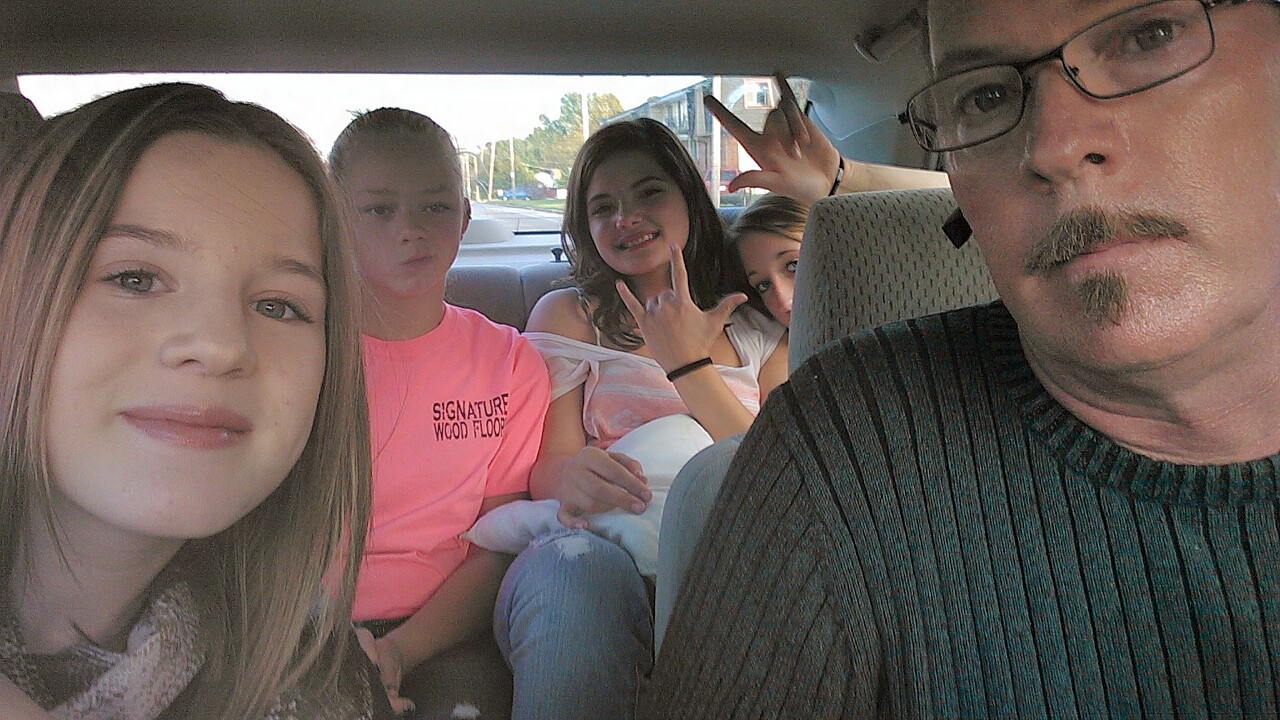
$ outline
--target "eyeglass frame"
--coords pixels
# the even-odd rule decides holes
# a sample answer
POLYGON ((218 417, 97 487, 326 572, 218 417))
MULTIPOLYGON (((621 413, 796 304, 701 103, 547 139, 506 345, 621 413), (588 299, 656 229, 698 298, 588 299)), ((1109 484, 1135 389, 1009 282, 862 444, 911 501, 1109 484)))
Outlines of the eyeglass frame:
MULTIPOLYGON (((1017 63, 999 63, 967 69, 936 80, 915 93, 907 102, 907 108, 897 115, 898 122, 909 127, 916 142, 926 151, 936 153, 951 152, 976 146, 997 139, 1018 127, 1025 116, 1026 102, 1030 86, 1026 74, 1027 70, 1048 60, 1057 60, 1065 76, 1079 91, 1092 98, 1100 100, 1108 100, 1137 94, 1174 80, 1201 66, 1213 57, 1216 47, 1216 35, 1209 10, 1222 5, 1238 5, 1248 3, 1254 0, 1198 0, 1203 9, 1208 23, 1210 44, 1208 53, 1198 62, 1165 78, 1120 93, 1100 95, 1091 92, 1083 86, 1067 64, 1063 52, 1065 47, 1100 25, 1120 16, 1139 9, 1172 1, 1168 0, 1152 0, 1116 12, 1100 19, 1083 28, 1051 50, 1037 57, 1017 63), (932 87, 963 74, 1000 67, 1012 68, 1020 77, 1023 87, 1019 111, 1016 120, 1006 129, 988 138, 954 147, 932 149, 924 145, 917 130, 918 123, 911 111, 912 103, 932 87)), ((1280 0, 1264 0, 1279 5, 1280 0)))

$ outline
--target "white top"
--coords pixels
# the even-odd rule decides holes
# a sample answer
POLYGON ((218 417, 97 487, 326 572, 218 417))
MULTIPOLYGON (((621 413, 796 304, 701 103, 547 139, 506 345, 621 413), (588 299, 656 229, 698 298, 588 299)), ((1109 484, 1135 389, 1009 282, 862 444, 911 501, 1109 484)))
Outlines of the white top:
MULTIPOLYGON (((689 411, 658 363, 653 359, 544 332, 528 332, 524 334, 542 356, 549 369, 552 384, 551 399, 555 399, 584 384, 583 424, 590 445, 605 449, 628 432, 653 419, 689 411)), ((762 403, 758 378, 762 366, 777 347, 785 331, 782 325, 746 306, 740 306, 733 314, 725 332, 741 363, 740 367, 714 366, 732 392, 754 416, 762 403)))

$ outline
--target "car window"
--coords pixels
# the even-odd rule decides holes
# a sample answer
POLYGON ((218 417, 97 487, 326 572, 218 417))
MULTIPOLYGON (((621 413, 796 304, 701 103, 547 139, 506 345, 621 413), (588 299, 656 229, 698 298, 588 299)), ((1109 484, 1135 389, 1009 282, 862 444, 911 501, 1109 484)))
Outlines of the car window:
MULTIPOLYGON (((102 94, 147 83, 178 80, 208 84, 236 99, 257 102, 282 115, 309 135, 323 155, 355 112, 383 106, 405 107, 431 116, 455 136, 474 217, 497 222, 510 233, 491 233, 476 237, 476 245, 491 245, 494 241, 520 244, 522 235, 538 247, 539 260, 547 252, 548 236, 560 232, 569 169, 583 139, 583 99, 586 95, 588 132, 614 120, 649 117, 669 125, 683 141, 702 172, 706 188, 720 205, 744 205, 749 199, 747 192, 729 193, 726 186, 739 172, 757 167, 703 106, 702 97, 713 94, 757 130, 776 101, 776 89, 769 77, 609 76, 225 74, 116 74, 110 75, 20 76, 19 87, 46 116, 65 111, 102 94)), ((807 94, 808 81, 792 79, 802 105, 807 94)), ((485 251, 468 248, 463 256, 485 251)))

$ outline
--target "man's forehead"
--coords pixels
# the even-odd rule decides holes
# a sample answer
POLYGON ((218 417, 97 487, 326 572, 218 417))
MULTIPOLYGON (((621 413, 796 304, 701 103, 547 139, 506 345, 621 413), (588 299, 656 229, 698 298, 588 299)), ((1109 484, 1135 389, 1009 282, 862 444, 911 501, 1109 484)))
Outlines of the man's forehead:
POLYGON ((927 0, 931 57, 934 65, 942 74, 959 67, 1036 55, 1054 47, 1079 30, 1100 18, 1138 3, 1137 0, 927 0))

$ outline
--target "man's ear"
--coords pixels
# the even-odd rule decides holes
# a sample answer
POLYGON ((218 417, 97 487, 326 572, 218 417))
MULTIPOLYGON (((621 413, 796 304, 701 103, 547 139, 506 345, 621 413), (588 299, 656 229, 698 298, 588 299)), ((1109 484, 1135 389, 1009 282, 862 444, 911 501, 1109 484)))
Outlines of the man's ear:
POLYGON ((464 196, 462 199, 463 218, 461 230, 464 235, 472 218, 472 207, 469 199, 464 196))
POLYGON ((968 241, 972 234, 972 230, 968 222, 958 207, 944 222, 942 226, 943 232, 957 249, 961 247, 968 241))

